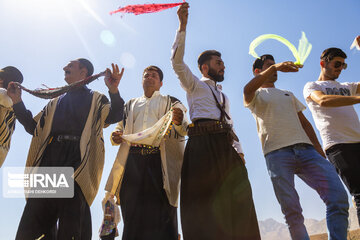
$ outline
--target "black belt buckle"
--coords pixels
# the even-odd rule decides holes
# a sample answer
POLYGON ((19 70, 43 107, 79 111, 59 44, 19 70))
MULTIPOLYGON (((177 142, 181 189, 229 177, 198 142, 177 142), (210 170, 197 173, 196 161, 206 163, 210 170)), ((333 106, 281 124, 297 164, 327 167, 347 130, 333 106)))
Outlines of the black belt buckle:
POLYGON ((56 139, 58 142, 67 141, 79 141, 80 139, 80 137, 79 136, 69 135, 58 135, 56 138, 56 139))

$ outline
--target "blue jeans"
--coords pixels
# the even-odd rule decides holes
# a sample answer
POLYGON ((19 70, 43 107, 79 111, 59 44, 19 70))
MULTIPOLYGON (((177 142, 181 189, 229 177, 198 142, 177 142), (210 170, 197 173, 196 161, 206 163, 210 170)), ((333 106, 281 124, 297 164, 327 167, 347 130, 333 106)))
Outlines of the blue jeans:
POLYGON ((310 240, 304 224, 304 219, 297 192, 294 185, 294 176, 295 174, 304 181, 307 185, 316 190, 326 205, 326 215, 328 231, 330 240, 347 240, 348 214, 348 210, 349 206, 347 194, 333 166, 316 151, 312 145, 304 144, 297 144, 273 151, 265 155, 267 167, 272 182, 276 197, 279 202, 291 235, 292 240, 310 240))

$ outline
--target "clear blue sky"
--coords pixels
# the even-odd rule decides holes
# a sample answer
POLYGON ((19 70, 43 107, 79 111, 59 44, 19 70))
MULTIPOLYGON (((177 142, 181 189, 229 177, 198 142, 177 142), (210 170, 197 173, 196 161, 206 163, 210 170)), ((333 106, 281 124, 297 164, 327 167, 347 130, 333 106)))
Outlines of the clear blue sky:
MULTIPOLYGON (((302 30, 306 33, 309 40, 313 45, 313 49, 303 69, 298 73, 279 74, 278 88, 290 90, 305 104, 302 94, 302 89, 306 82, 316 80, 319 74, 319 57, 323 49, 334 46, 342 48, 348 55, 348 68, 341 74, 340 81, 359 81, 360 67, 360 52, 349 49, 354 37, 360 34, 357 18, 360 11, 360 1, 356 0, 305 0, 301 1, 285 0, 247 0, 190 0, 190 12, 187 35, 185 61, 199 77, 196 61, 199 53, 207 49, 216 49, 222 52, 226 68, 223 89, 231 100, 231 111, 235 124, 235 128, 243 145, 257 213, 260 221, 271 217, 283 223, 283 217, 275 197, 265 164, 256 130, 256 124, 250 112, 244 108, 242 101, 242 88, 252 77, 251 67, 254 60, 248 53, 248 46, 253 39, 261 34, 270 33, 281 35, 297 46, 302 30)), ((25 79, 23 84, 32 90, 44 84, 52 87, 65 85, 62 68, 71 60, 81 57, 89 58, 94 64, 96 73, 102 71, 113 62, 125 66, 125 73, 119 88, 122 96, 125 100, 142 95, 141 77, 142 71, 147 65, 157 65, 164 70, 164 85, 160 91, 164 94, 174 95, 186 103, 185 93, 181 88, 170 64, 170 51, 178 24, 176 9, 172 9, 159 13, 136 16, 130 15, 108 15, 109 11, 114 10, 121 5, 145 3, 150 1, 132 0, 110 0, 106 1, 92 0, 0 0, 0 68, 9 65, 17 66, 23 73, 25 79)), ((0 221, 1 239, 13 239, 25 204, 25 199, 7 199, 0 195, 0 221)), ((118 149, 110 145, 109 137, 114 125, 104 131, 106 150, 106 160, 99 192, 92 206, 93 239, 97 239, 97 232, 102 220, 101 201, 104 195, 103 188, 118 149)), ((10 151, 3 167, 24 166, 31 138, 25 131, 21 124, 17 123, 10 151)), ((325 217, 325 207, 315 192, 298 180, 296 184, 306 218, 321 219, 325 217)), ((289 49, 272 39, 257 47, 258 54, 270 53, 274 55, 277 61, 294 60, 289 49)), ((23 99, 27 107, 36 115, 47 102, 23 92, 23 99)), ((107 94, 107 89, 101 79, 90 84, 90 88, 107 94)), ((314 123, 310 113, 307 108, 304 113, 314 123)), ((1 183, 3 176, 0 170, 1 183)), ((159 4, 166 0, 158 0, 159 4)))

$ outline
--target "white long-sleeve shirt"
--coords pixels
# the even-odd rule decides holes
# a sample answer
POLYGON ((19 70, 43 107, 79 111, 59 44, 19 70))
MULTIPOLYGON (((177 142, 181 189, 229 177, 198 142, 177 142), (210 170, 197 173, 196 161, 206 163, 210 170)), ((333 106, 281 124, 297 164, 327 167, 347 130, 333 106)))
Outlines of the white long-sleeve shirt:
MULTIPOLYGON (((172 55, 171 60, 173 68, 179 79, 182 87, 186 92, 187 99, 189 106, 189 112, 191 121, 194 121, 198 119, 210 119, 219 120, 220 118, 221 112, 217 105, 211 90, 213 91, 220 104, 224 103, 223 95, 225 99, 225 111, 230 117, 230 107, 229 100, 225 94, 221 94, 221 90, 216 85, 214 81, 208 78, 204 77, 200 79, 195 76, 184 62, 183 60, 185 48, 185 43, 186 31, 177 31, 174 43, 172 49, 172 55)), ((240 142, 234 141, 233 146, 238 153, 243 153, 240 142)), ((230 124, 234 123, 230 119, 225 120, 230 124)))
MULTIPOLYGON (((175 125, 171 131, 176 131, 177 135, 174 132, 164 137, 167 139, 160 143, 163 180, 163 187, 167 195, 170 204, 177 207, 178 196, 179 192, 179 187, 184 148, 184 136, 185 136, 188 123, 184 111, 184 118, 182 124, 178 126, 175 125)), ((126 124, 122 121, 118 123, 114 131, 123 131, 125 135, 136 133, 152 126, 169 111, 172 103, 170 97, 162 95, 156 90, 150 99, 144 96, 131 99, 125 106, 126 124)), ((119 201, 121 185, 125 169, 130 147, 127 143, 121 143, 119 150, 106 184, 105 190, 116 195, 119 201)), ((113 141, 111 137, 110 138, 113 145, 120 145, 113 141)), ((174 106, 186 111, 181 106, 174 106)))
MULTIPOLYGON (((132 109, 133 113, 132 133, 138 133, 146 129, 151 127, 160 119, 165 115, 169 108, 168 103, 168 97, 164 95, 161 95, 159 91, 155 91, 151 97, 149 98, 144 95, 141 97, 135 98, 131 100, 132 109)), ((186 128, 188 124, 188 121, 185 116, 185 111, 184 114, 184 118, 182 124, 178 126, 174 125, 175 130, 182 136, 186 136, 186 128)), ((114 131, 124 131, 123 121, 120 121, 117 125, 114 131)), ((120 145, 113 142, 111 136, 110 138, 113 145, 120 145)))

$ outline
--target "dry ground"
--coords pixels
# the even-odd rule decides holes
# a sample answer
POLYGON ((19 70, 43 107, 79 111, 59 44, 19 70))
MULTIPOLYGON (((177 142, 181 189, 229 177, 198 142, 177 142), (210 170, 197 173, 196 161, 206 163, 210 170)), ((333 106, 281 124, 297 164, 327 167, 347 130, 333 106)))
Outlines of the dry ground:
MULTIPOLYGON (((355 230, 351 231, 350 231, 348 235, 348 240, 360 240, 360 229, 355 230)), ((326 233, 324 234, 320 234, 311 236, 310 239, 313 240, 328 240, 328 237, 326 233)))

